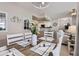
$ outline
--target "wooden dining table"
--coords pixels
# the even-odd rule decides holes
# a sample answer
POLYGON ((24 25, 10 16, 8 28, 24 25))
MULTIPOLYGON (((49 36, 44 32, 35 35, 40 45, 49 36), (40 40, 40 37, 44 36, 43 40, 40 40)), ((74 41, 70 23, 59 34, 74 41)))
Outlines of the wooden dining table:
MULTIPOLYGON (((33 52, 35 51, 30 50, 33 46, 31 44, 25 47, 23 47, 19 45, 16 43, 17 44, 9 45, 8 47, 9 49, 14 48, 15 48, 20 51, 20 52, 26 56, 42 56, 40 54, 33 52)), ((41 42, 43 41, 39 41, 38 44, 41 42)))

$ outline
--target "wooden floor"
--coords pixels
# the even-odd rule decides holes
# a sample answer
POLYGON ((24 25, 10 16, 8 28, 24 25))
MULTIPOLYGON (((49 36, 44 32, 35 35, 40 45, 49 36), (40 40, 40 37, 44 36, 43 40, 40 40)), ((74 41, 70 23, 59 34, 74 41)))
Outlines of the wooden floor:
MULTIPOLYGON (((31 45, 26 46, 28 47, 23 47, 17 44, 15 44, 8 46, 9 50, 11 48, 16 48, 17 49, 26 56, 42 56, 38 54, 33 52, 33 51, 30 50, 30 48, 34 47, 31 45)), ((38 43, 40 43, 39 41, 38 43)))

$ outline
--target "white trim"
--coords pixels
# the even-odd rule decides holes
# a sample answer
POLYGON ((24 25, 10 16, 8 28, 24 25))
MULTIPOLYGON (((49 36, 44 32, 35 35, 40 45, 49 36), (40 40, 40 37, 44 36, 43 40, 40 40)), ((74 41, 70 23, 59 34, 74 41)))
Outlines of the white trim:
POLYGON ((76 28, 77 30, 76 30, 76 35, 75 35, 75 47, 74 47, 74 56, 77 56, 77 51, 76 51, 79 48, 77 46, 78 45, 77 40, 78 40, 78 34, 79 34, 79 32, 78 31, 79 29, 78 29, 79 28, 78 25, 79 24, 79 19, 78 18, 79 18, 78 15, 79 15, 78 13, 79 13, 78 9, 79 9, 78 6, 79 4, 77 3, 77 16, 76 16, 76 28), (77 33, 78 33, 78 34, 77 33))

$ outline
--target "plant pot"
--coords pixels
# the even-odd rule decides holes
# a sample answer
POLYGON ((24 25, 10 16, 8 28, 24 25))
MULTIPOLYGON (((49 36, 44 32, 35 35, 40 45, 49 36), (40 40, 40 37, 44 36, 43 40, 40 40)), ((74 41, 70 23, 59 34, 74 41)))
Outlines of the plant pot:
POLYGON ((34 34, 32 36, 32 46, 38 45, 37 44, 37 36, 38 35, 34 34))

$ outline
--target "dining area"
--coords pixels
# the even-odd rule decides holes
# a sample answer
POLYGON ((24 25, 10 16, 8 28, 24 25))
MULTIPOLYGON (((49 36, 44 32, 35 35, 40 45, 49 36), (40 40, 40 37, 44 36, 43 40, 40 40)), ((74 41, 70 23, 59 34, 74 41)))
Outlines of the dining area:
MULTIPOLYGON (((24 48, 22 45, 18 45, 17 43, 9 45, 6 46, 7 49, 5 49, 5 51, 7 50, 8 52, 9 50, 13 49, 13 51, 15 51, 16 52, 16 50, 20 52, 16 54, 19 54, 19 56, 60 56, 60 53, 61 53, 62 40, 63 41, 64 32, 61 30, 57 32, 56 31, 53 33, 53 36, 51 35, 53 37, 50 37, 50 36, 46 37, 45 35, 44 37, 41 38, 41 37, 37 39, 38 41, 37 41, 37 44, 34 46, 31 43, 25 46, 24 48), (55 38, 58 37, 59 34, 59 38, 55 38), (54 37, 55 36, 55 37, 54 37), (20 53, 20 54, 19 53, 20 53)), ((4 54, 2 54, 3 57, 5 55, 7 56, 7 54, 10 54, 8 56, 15 52, 11 52, 11 51, 7 53, 6 51, 4 54)), ((2 47, 2 49, 4 49, 5 47, 4 48, 2 47)), ((1 53, 0 54, 1 55, 1 53)), ((0 49, 1 50, 1 49, 0 49)), ((4 50, 3 50, 4 51, 4 50)), ((16 56, 16 55, 15 55, 16 56)))
POLYGON ((41 38, 38 38, 43 41, 41 42, 37 45, 31 48, 32 52, 33 50, 34 52, 39 54, 43 56, 59 56, 61 51, 62 41, 63 41, 64 33, 62 30, 59 30, 59 32, 55 32, 57 31, 53 32, 53 36, 51 35, 53 37, 47 36, 48 37, 45 36, 41 38), (58 38, 58 36, 59 36, 59 37, 58 38))

